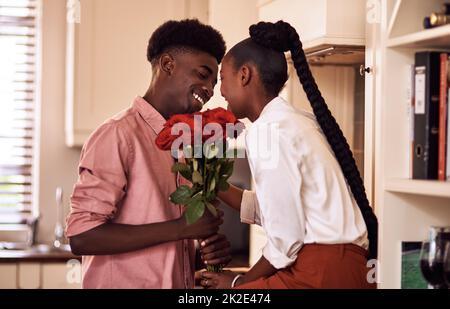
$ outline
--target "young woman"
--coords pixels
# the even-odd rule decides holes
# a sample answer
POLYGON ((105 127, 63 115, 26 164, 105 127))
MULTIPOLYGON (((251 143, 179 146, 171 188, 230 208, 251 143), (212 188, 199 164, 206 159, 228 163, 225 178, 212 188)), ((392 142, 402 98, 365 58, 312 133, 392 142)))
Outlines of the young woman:
MULTIPOLYGON (((238 118, 248 117, 253 123, 246 135, 248 157, 255 184, 255 192, 241 190, 233 186, 219 197, 230 206, 240 211, 242 222, 261 225, 266 232, 267 240, 262 257, 245 275, 238 275, 231 272, 217 273, 203 272, 202 286, 213 288, 375 288, 368 275, 367 258, 377 258, 377 220, 368 201, 364 186, 348 143, 326 104, 309 69, 299 37, 295 29, 287 23, 280 21, 274 24, 261 22, 250 27, 250 37, 234 46, 225 56, 220 74, 222 79, 221 92, 238 118), (290 51, 299 78, 315 115, 296 109, 278 96, 288 78, 285 51, 290 51), (260 141, 273 140, 272 145, 261 147, 260 141)), ((204 251, 204 257, 208 259, 208 253, 204 251)))

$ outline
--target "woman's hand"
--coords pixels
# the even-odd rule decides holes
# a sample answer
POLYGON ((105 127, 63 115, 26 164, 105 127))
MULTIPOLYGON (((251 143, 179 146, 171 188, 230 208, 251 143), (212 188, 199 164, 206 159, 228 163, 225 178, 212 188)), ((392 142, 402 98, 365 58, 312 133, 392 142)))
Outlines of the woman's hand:
POLYGON ((208 289, 229 289, 231 288, 231 284, 233 280, 238 274, 231 271, 225 271, 220 273, 210 272, 205 271, 201 273, 201 278, 202 278, 200 282, 201 286, 208 289))

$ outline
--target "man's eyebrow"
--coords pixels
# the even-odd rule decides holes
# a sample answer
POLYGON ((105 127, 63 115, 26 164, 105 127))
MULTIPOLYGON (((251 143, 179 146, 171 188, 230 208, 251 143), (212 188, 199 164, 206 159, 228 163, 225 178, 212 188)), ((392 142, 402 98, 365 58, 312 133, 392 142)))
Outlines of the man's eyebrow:
POLYGON ((209 66, 205 65, 200 66, 205 69, 210 73, 208 74, 213 74, 213 71, 209 66))

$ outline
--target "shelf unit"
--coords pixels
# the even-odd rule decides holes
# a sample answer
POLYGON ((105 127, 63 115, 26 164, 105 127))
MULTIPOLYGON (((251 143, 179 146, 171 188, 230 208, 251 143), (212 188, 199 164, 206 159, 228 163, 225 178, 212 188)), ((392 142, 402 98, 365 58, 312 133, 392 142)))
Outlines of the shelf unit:
POLYGON ((401 179, 389 179, 386 183, 385 190, 390 192, 405 193, 419 195, 433 196, 440 197, 450 198, 450 182, 435 181, 425 180, 401 179))
POLYGON ((397 37, 388 39, 387 46, 390 47, 418 48, 444 48, 450 46, 450 24, 447 25, 426 30, 397 37))
POLYGON ((407 85, 406 66, 414 63, 414 55, 417 51, 450 49, 450 25, 424 30, 421 25, 423 18, 433 12, 439 10, 445 0, 396 0, 381 0, 381 21, 378 27, 379 39, 373 48, 377 51, 377 63, 374 68, 374 77, 378 83, 375 90, 374 109, 375 142, 374 159, 375 157, 374 188, 375 208, 379 221, 379 268, 378 279, 380 288, 401 288, 401 241, 421 241, 427 237, 429 227, 433 225, 450 226, 450 182, 445 182, 408 179, 410 166, 408 157, 409 147, 409 128, 406 93, 407 85))

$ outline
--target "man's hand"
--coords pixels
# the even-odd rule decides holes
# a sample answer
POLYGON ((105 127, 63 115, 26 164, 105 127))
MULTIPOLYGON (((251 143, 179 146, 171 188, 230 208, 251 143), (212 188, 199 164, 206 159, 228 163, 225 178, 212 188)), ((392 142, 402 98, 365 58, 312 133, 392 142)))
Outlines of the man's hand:
POLYGON ((203 216, 194 223, 188 225, 184 215, 177 220, 178 225, 179 229, 179 235, 178 239, 200 239, 207 238, 217 233, 219 229, 219 227, 223 222, 223 212, 218 209, 218 216, 216 217, 212 214, 211 214, 209 210, 205 208, 203 216))
POLYGON ((203 260, 206 265, 220 265, 220 264, 224 265, 228 264, 231 260, 230 249, 230 243, 227 239, 225 235, 220 234, 216 234, 203 240, 200 240, 200 252, 203 260))

